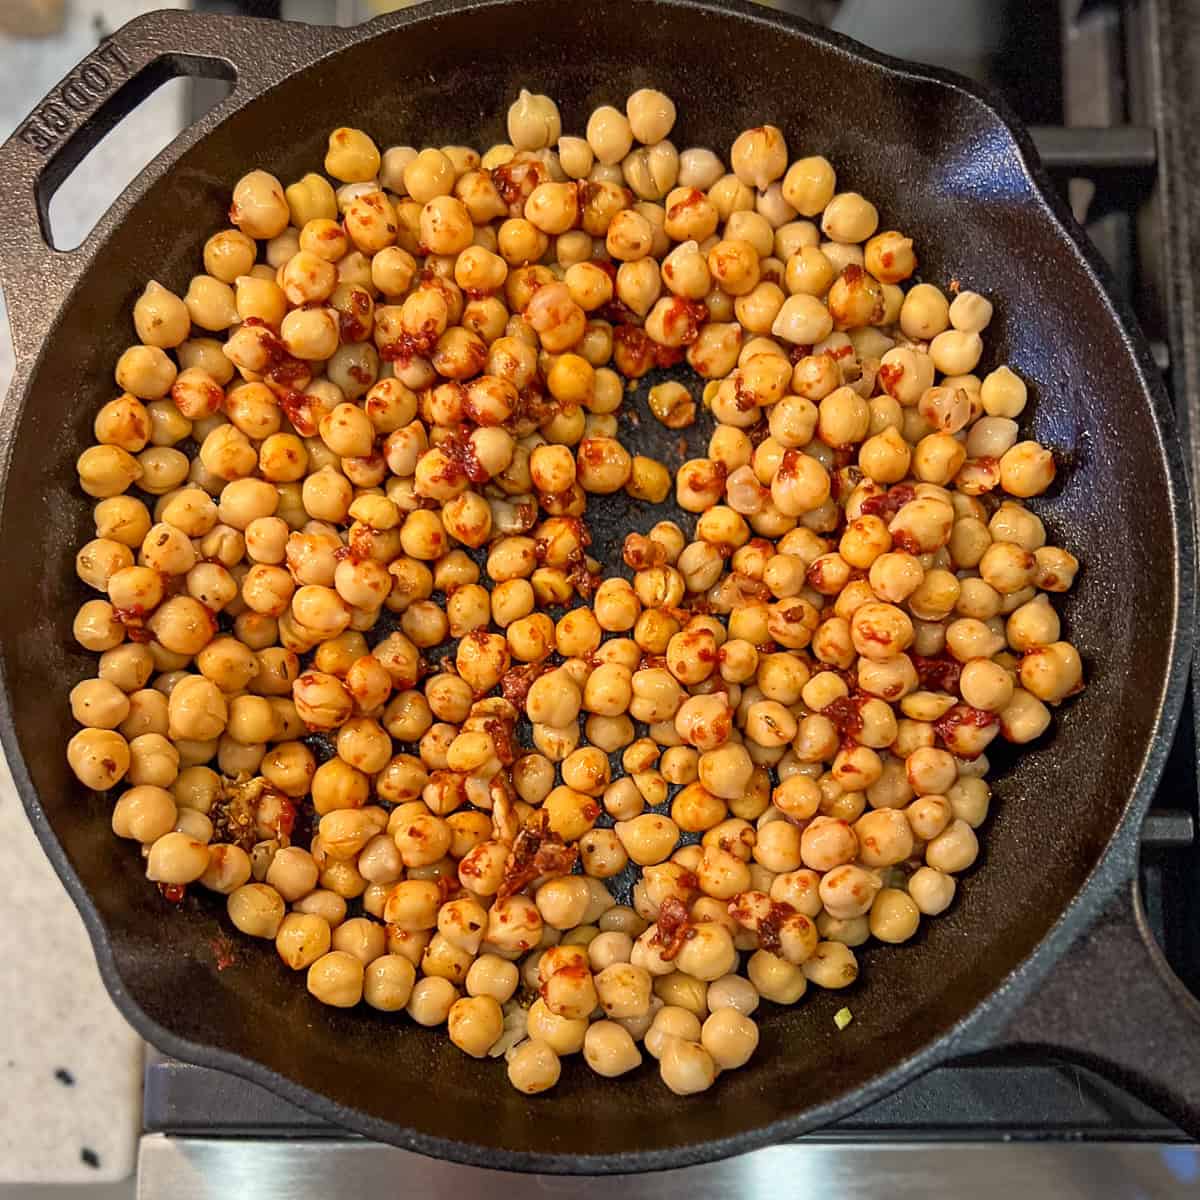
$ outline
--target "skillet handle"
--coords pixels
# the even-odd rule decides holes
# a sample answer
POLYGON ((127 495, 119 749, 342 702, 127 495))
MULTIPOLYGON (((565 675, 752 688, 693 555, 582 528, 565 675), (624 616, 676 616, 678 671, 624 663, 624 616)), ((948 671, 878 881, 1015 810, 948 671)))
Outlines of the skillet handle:
POLYGON ((1095 924, 1083 934, 1018 1010, 998 1040, 1006 1047, 1029 1049, 1075 1061, 1096 1071, 1170 1119, 1192 1137, 1200 1139, 1200 1004, 1172 972, 1149 929, 1136 882, 1119 892, 1095 924))
MULTIPOLYGON (((305 61, 336 45, 337 31, 267 20, 162 9, 136 18, 105 40, 49 92, 0 150, 0 275, 19 358, 36 353, 50 318, 73 288, 88 258, 96 230, 76 250, 64 251, 53 248, 47 209, 53 194, 100 139, 164 82, 179 76, 223 79, 234 83, 233 91, 205 121, 214 123, 293 68, 301 50, 305 61)), ((187 139, 180 137, 159 156, 174 160, 182 152, 187 139)))

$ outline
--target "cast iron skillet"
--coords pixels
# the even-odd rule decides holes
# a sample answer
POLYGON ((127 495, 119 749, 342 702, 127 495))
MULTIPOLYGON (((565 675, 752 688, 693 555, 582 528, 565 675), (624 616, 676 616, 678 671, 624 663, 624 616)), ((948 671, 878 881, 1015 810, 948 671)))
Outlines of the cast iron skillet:
MULTIPOLYGON (((1184 472, 1157 372, 1131 318, 1104 292, 1101 267, 1040 173, 1029 141, 1001 106, 961 80, 883 58, 779 15, 744 5, 640 0, 453 0, 421 6, 349 32, 162 11, 131 23, 75 70, 0 152, 2 274, 19 353, 17 377, 0 420, 3 448, 0 563, 4 690, 0 734, 32 823, 87 922, 107 986, 136 1029, 170 1054, 247 1076, 332 1121, 377 1139, 463 1162, 546 1172, 623 1172, 699 1163, 793 1136, 844 1115, 948 1059, 1015 1044, 1071 1055, 1111 1075, 1194 1132, 1200 1132, 1200 1028, 1196 1008, 1153 948, 1132 890, 1139 832, 1180 708, 1191 640, 1192 542, 1184 472), (1054 734, 1002 770, 980 865, 964 882, 957 905, 905 948, 864 952, 863 980, 848 993, 814 993, 794 1009, 765 1011, 757 1058, 702 1099, 674 1099, 648 1068, 612 1083, 571 1062, 557 1091, 531 1102, 510 1089, 501 1066, 467 1060, 442 1037, 366 1010, 346 1014, 316 1005, 267 944, 235 940, 236 964, 220 971, 215 940, 224 927, 219 903, 192 898, 178 912, 145 883, 140 855, 109 832, 110 801, 80 789, 64 763, 69 686, 95 668, 70 640, 71 615, 84 596, 71 564, 91 525, 72 468, 98 406, 112 394, 112 363, 132 337, 130 304, 148 277, 181 290, 197 269, 203 237, 222 224, 232 182, 253 164, 292 178, 321 160, 327 129, 343 123, 365 126, 382 144, 498 141, 504 110, 521 84, 557 97, 568 129, 580 130, 591 107, 653 83, 678 101, 677 144, 727 148, 740 129, 767 120, 783 126, 793 150, 827 154, 843 182, 880 202, 884 225, 916 236, 926 279, 971 285, 997 301, 984 367, 1008 361, 1031 383, 1036 400, 1023 427, 1062 455, 1062 487, 1036 505, 1052 536, 1086 564, 1065 610, 1067 631, 1086 657, 1089 689, 1056 719, 1054 734), (234 79, 230 98, 154 160, 77 252, 54 253, 45 242, 47 200, 92 143, 161 80, 181 73, 234 79), (831 1016, 848 1002, 857 1019, 837 1034, 831 1016)), ((662 514, 644 509, 609 512, 605 542, 662 514)))

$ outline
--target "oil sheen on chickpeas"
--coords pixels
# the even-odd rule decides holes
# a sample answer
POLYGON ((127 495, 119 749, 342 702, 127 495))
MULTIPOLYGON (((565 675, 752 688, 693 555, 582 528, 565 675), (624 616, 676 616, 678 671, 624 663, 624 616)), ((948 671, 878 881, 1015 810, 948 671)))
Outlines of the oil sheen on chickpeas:
POLYGON ((114 363, 115 387, 76 466, 96 527, 76 556, 82 599, 72 633, 99 661, 72 689, 68 762, 84 787, 111 794, 113 833, 137 843, 166 904, 212 892, 239 933, 269 940, 319 1003, 407 1014, 474 1057, 505 1057, 511 1085, 529 1096, 555 1086, 567 1055, 611 1079, 654 1059, 666 1088, 690 1096, 754 1057, 759 1002, 793 1006, 809 989, 851 986, 864 942, 904 943, 952 904, 989 814, 988 745, 1037 740, 1085 678, 1051 598, 1072 588, 1079 564, 1026 505, 1054 482, 1055 455, 1022 433, 1027 383, 986 353, 992 301, 957 282, 915 284, 921 231, 888 229, 888 197, 863 197, 815 147, 795 147, 771 124, 743 131, 726 153, 674 144, 675 103, 646 87, 566 133, 553 99, 523 89, 506 116, 509 142, 491 147, 379 145, 367 130, 335 128, 322 167, 288 183, 257 167, 233 183, 228 228, 211 231, 190 282, 147 281, 131 312, 136 339, 114 363), (663 464, 618 439, 627 382, 676 363, 688 369, 649 390, 648 415, 675 432, 703 423, 705 455, 663 464), (591 558, 588 516, 619 493, 679 512, 625 538, 620 563, 591 558))

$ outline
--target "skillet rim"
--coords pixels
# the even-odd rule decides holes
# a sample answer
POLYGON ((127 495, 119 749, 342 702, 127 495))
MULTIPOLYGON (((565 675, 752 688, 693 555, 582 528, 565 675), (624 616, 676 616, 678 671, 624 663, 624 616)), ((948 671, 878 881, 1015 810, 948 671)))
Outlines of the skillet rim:
MULTIPOLYGON (((17 742, 3 650, 0 646, 0 741, 34 831, 84 920, 103 980, 119 1010, 142 1036, 169 1055, 240 1076, 317 1115, 364 1136, 463 1165, 537 1173, 607 1175, 685 1167, 740 1154, 808 1132, 866 1106, 933 1067, 1000 1041, 1014 1010, 1135 871, 1140 824, 1162 772, 1182 706, 1195 635, 1192 621, 1195 575, 1193 518, 1181 440, 1163 382, 1131 310, 1116 294, 1108 268, 1075 221, 1044 170, 1030 138, 1001 96, 984 86, 947 71, 894 58, 791 15, 738 0, 632 0, 637 3, 730 17, 769 36, 799 37, 822 52, 860 61, 895 78, 932 85, 976 104, 1015 154, 1029 189, 1030 219, 1052 223, 1098 292, 1148 401, 1158 450, 1168 483, 1167 509, 1174 529, 1174 617, 1169 639, 1169 660, 1153 729, 1134 786, 1106 846, 1070 901, 1027 957, 980 1002, 923 1047, 837 1099, 735 1135, 661 1149, 601 1155, 515 1151, 420 1133, 342 1105, 240 1054, 181 1037, 149 1016, 129 992, 120 974, 108 930, 46 818, 17 742)), ((122 193, 65 267, 74 275, 51 317, 51 330, 98 259, 111 234, 151 187, 189 149, 250 104, 326 58, 389 33, 455 13, 488 8, 520 8, 520 0, 433 0, 345 30, 210 15, 233 35, 256 26, 271 28, 272 39, 296 37, 314 53, 302 64, 291 63, 266 83, 248 81, 165 148, 122 193)), ((30 385, 52 343, 52 331, 27 363, 19 366, 0 415, 0 509, 4 505, 18 422, 29 400, 30 385)), ((115 37, 153 26, 155 13, 128 23, 115 37)))

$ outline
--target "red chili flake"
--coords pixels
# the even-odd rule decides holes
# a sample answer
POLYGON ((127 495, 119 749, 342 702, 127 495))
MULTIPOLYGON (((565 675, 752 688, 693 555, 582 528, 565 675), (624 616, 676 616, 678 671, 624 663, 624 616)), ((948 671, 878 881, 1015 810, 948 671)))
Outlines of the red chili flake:
POLYGON ((491 178, 502 200, 509 207, 511 216, 519 216, 525 202, 536 187, 548 179, 548 171, 542 163, 536 160, 507 163, 491 170, 491 178))
POLYGON ((389 340, 378 348, 381 359, 406 365, 415 357, 427 357, 436 345, 439 335, 433 322, 428 320, 416 334, 404 330, 395 339, 389 340))
POLYGON ((606 321, 617 327, 637 326, 639 319, 635 313, 622 301, 614 297, 594 311, 594 319, 606 321))
POLYGON ((760 948, 777 955, 781 948, 780 929, 785 920, 797 911, 787 902, 772 902, 766 916, 759 921, 757 932, 760 948))
POLYGON ((312 372, 310 365, 302 361, 289 356, 281 359, 269 368, 264 377, 269 386, 286 396, 296 390, 296 386, 302 383, 306 385, 311 380, 312 372))
POLYGON ((602 580, 599 572, 593 573, 588 565, 584 551, 581 547, 569 557, 566 566, 567 578, 582 598, 589 599, 598 588, 602 580))
POLYGON ((487 471, 479 461, 474 443, 467 437, 455 435, 439 443, 438 447, 454 466, 456 470, 472 482, 478 484, 486 482, 490 477, 487 471))
POLYGON ((695 936, 695 930, 691 923, 687 907, 682 900, 674 896, 668 896, 660 905, 656 931, 651 940, 652 944, 660 948, 660 955, 664 961, 672 961, 678 954, 686 941, 695 936))
POLYGON ((998 724, 1000 719, 998 714, 963 704, 954 707, 934 724, 935 731, 942 737, 943 728, 947 730, 965 726, 977 728, 986 728, 994 724, 998 724))
POLYGON ((540 383, 535 381, 519 392, 517 404, 505 426, 511 428, 529 422, 539 425, 555 416, 561 409, 561 404, 548 396, 540 383))
POLYGON ((268 356, 268 360, 272 365, 288 361, 298 361, 291 358, 285 346, 274 329, 261 318, 251 316, 246 318, 242 323, 246 327, 263 329, 264 333, 261 343, 268 356))
POLYGON ((489 718, 483 722, 484 731, 490 736, 496 751, 496 755, 502 765, 506 767, 512 764, 516 757, 512 723, 498 718, 489 718))
POLYGON ((760 580, 755 580, 739 572, 734 572, 732 576, 743 603, 754 600, 769 601, 772 597, 769 586, 760 580))
MULTIPOLYGON (((565 516, 556 519, 568 527, 573 536, 578 548, 585 548, 591 545, 592 541, 590 533, 582 518, 571 516, 565 516)), ((549 541, 543 538, 535 540, 535 553, 540 561, 544 562, 549 550, 549 541)))
POLYGON ((370 317, 372 305, 370 297, 365 291, 359 288, 352 288, 349 293, 349 304, 345 310, 339 310, 339 324, 341 340, 345 342, 356 342, 364 340, 371 331, 370 317))
POLYGON ((314 436, 318 433, 320 417, 324 415, 325 409, 323 402, 317 398, 295 391, 289 391, 281 397, 280 406, 298 433, 304 437, 314 436))
POLYGON ((884 363, 878 368, 877 376, 888 395, 894 395, 894 389, 898 386, 904 375, 904 368, 896 363, 884 363))
POLYGON ((662 544, 636 532, 626 535, 623 545, 622 558, 626 565, 636 571, 661 565, 665 561, 666 551, 662 544))
POLYGON ((756 397, 744 387, 744 379, 739 371, 734 378, 734 399, 735 405, 740 412, 748 412, 758 407, 756 397))
POLYGON ((850 695, 843 697, 839 697, 820 710, 821 714, 829 719, 843 736, 857 736, 863 728, 862 708, 867 698, 859 695, 850 695))
POLYGON ((685 356, 684 348, 662 346, 650 339, 643 329, 630 325, 619 325, 614 330, 615 355, 618 368, 629 378, 638 378, 644 375, 654 366, 665 369, 678 364, 685 356))
POLYGON ((530 663, 522 666, 510 668, 502 677, 500 681, 501 695, 518 709, 523 709, 528 692, 534 681, 549 668, 543 663, 530 663))
POLYGON ((218 972, 222 971, 233 965, 236 960, 233 943, 223 934, 219 934, 209 939, 209 945, 213 952, 216 966, 218 972))
MULTIPOLYGON (((956 755, 963 756, 963 747, 957 745, 956 733, 960 729, 966 727, 978 729, 985 729, 999 724, 1000 718, 997 714, 962 704, 957 704, 933 724, 935 733, 956 755)), ((970 758, 979 757, 977 755, 965 755, 970 758)))
POLYGON ((861 515, 876 515, 889 524, 904 505, 910 502, 915 496, 915 487, 910 484, 899 484, 892 487, 885 492, 866 498, 861 507, 861 515))
POLYGON ((280 808, 279 816, 275 826, 276 836, 285 842, 290 839, 296 820, 296 809, 294 804, 290 799, 280 795, 278 801, 280 808))
POLYGON ((181 904, 186 895, 187 885, 183 884, 176 884, 158 883, 158 888, 160 892, 167 901, 174 904, 181 904))
POLYGON ((520 891, 542 875, 564 875, 570 873, 578 855, 578 847, 566 845, 561 837, 550 829, 548 814, 543 810, 537 813, 517 834, 505 866, 503 878, 497 893, 499 898, 505 898, 520 891))
POLYGON ((676 349, 693 344, 698 338, 701 327, 709 320, 709 312, 706 305, 698 301, 691 301, 681 297, 676 297, 667 308, 663 322, 664 330, 679 344, 675 347, 662 347, 662 349, 676 349))
POLYGON ((947 655, 928 657, 909 652, 909 657, 915 668, 922 688, 953 694, 957 692, 962 666, 956 660, 947 655))

